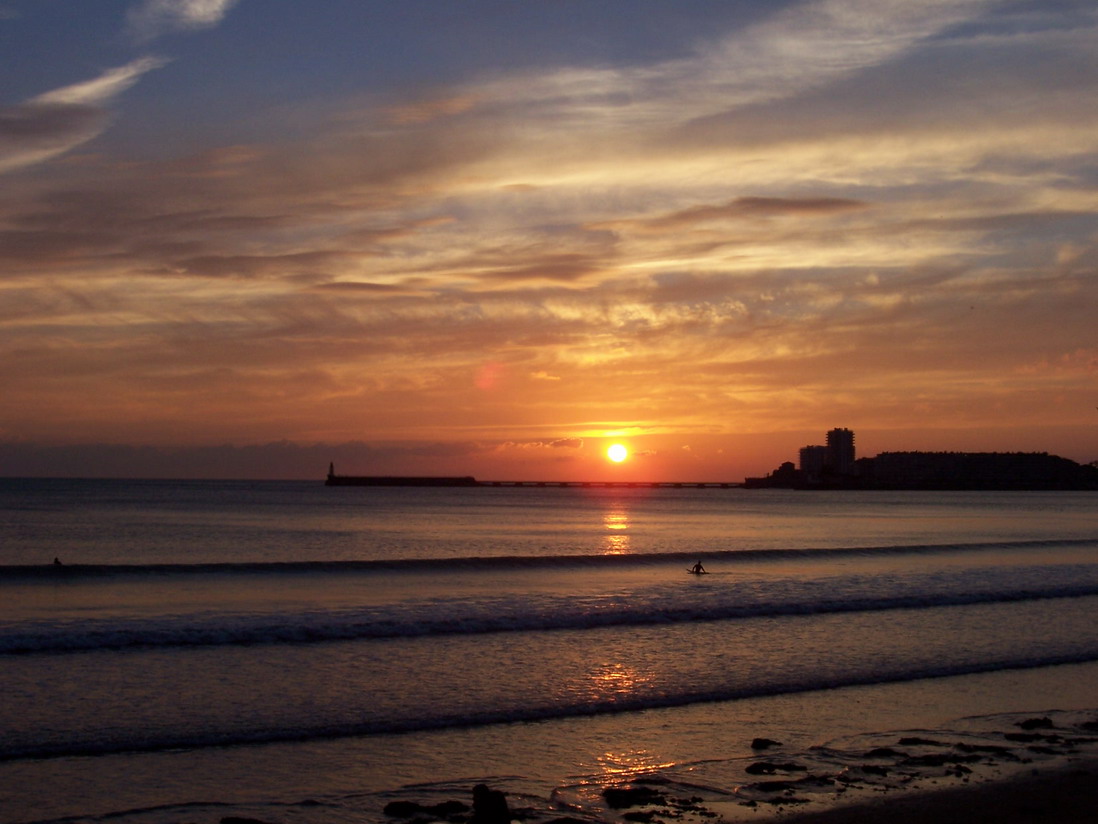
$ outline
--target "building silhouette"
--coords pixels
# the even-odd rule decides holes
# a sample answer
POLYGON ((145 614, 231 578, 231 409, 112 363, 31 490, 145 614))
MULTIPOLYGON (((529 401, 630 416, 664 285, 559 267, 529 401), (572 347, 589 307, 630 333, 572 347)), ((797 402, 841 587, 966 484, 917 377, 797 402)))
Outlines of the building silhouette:
POLYGON ((835 428, 826 433, 826 445, 808 445, 799 450, 800 466, 795 468, 791 462, 785 462, 775 471, 762 478, 746 478, 744 485, 749 488, 845 489, 931 490, 1098 490, 1098 465, 1081 465, 1068 459, 1046 453, 884 452, 872 458, 856 458, 854 433, 848 428, 835 428))
POLYGON ((800 448, 799 453, 799 467, 802 479, 809 483, 820 483, 827 471, 828 461, 828 447, 820 445, 810 445, 800 448))
POLYGON ((827 467, 831 474, 842 476, 848 476, 856 474, 855 454, 855 440, 854 433, 848 428, 834 428, 828 432, 826 437, 827 449, 827 467))
POLYGON ((851 478, 857 474, 854 432, 847 428, 835 428, 826 433, 826 445, 811 445, 803 447, 799 450, 800 480, 807 485, 818 485, 826 482, 832 484, 841 479, 851 478))

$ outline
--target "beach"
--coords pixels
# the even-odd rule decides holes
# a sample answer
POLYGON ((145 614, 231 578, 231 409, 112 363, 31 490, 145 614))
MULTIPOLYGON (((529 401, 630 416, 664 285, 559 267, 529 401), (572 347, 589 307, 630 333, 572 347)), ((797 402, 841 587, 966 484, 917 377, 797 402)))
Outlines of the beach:
MULTIPOLYGON (((893 795, 853 804, 841 804, 810 813, 780 815, 775 819, 787 824, 874 824, 883 820, 898 824, 1028 824, 1038 821, 1073 822, 1093 821, 1098 814, 1098 800, 1093 785, 1098 777, 1098 762, 1092 759, 1051 770, 1035 770, 1011 779, 978 784, 967 784, 929 791, 893 795)), ((655 809, 627 812, 621 817, 630 821, 696 820, 727 820, 717 812, 694 804, 671 810, 666 819, 655 809)), ((419 819, 431 819, 431 811, 417 811, 419 819)), ((464 813, 459 813, 450 820, 466 820, 464 813)), ((393 814, 388 817, 397 820, 405 816, 393 814)), ((558 822, 575 820, 562 817, 558 822)))
POLYGON ((672 787, 657 779, 641 779, 603 791, 608 808, 601 818, 637 821, 708 820, 735 821, 780 821, 795 824, 857 824, 887 820, 904 824, 986 821, 990 822, 1091 821, 1098 807, 1094 785, 1098 760, 1098 712, 1076 714, 1074 725, 1066 715, 982 718, 983 733, 974 739, 971 729, 936 729, 933 739, 917 731, 855 736, 848 741, 862 745, 854 749, 813 748, 796 756, 761 754, 744 767, 745 781, 731 788, 729 798, 689 792, 689 784, 672 787))
MULTIPOLYGON (((1022 712, 960 718, 935 726, 846 733, 805 747, 802 743, 820 731, 855 731, 863 721, 907 718, 929 722, 936 714, 929 698, 947 710, 989 701, 1012 702, 1011 697, 991 694, 996 684, 1016 690, 1013 704, 1039 698, 1049 673, 1027 672, 833 691, 796 701, 763 699, 746 704, 740 726, 724 706, 700 707, 642 718, 618 725, 604 721, 592 734, 608 747, 596 770, 547 792, 522 790, 520 781, 501 779, 494 785, 507 790, 515 820, 550 822, 563 818, 593 821, 862 822, 887 818, 910 822, 1080 820, 1095 806, 1092 778, 1098 763, 1098 711, 1053 711, 1039 715, 1022 712), (650 745, 658 730, 676 723, 687 740, 709 727, 705 758, 695 758, 690 741, 683 741, 676 757, 662 760, 650 745), (792 734, 784 740, 739 737, 761 731, 792 734), (853 708, 861 713, 842 717, 853 708)), ((383 816, 364 812, 365 820, 414 818, 465 821, 469 811, 438 812, 467 801, 472 784, 417 786, 384 796, 397 812, 383 816)), ((1063 672, 1065 700, 1087 696, 1094 667, 1075 667, 1063 672)), ((553 752, 527 737, 551 732, 542 727, 511 731, 530 751, 553 752)), ((568 741, 572 730, 557 727, 551 731, 568 741)), ((510 765, 530 774, 521 761, 510 765)))

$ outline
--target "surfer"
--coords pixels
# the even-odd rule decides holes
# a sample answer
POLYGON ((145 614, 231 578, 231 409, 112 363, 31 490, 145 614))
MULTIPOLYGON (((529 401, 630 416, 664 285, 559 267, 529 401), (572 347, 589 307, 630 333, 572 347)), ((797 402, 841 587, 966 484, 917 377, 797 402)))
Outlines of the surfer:
POLYGON ((706 572, 700 560, 689 570, 693 574, 702 574, 706 572))

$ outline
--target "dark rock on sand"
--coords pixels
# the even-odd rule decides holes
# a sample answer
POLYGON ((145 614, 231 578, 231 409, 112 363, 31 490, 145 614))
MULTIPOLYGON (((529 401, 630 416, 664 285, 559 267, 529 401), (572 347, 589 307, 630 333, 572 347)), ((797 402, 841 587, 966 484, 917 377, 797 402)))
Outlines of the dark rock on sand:
POLYGON ((955 745, 956 750, 965 753, 980 753, 997 756, 1009 759, 1018 760, 1017 756, 1011 748, 995 745, 974 745, 961 742, 955 745))
POLYGON ((894 758, 905 757, 906 753, 887 747, 878 747, 866 752, 863 757, 870 758, 894 758))
POLYGON ((903 759, 901 764, 906 767, 939 767, 964 763, 974 763, 980 761, 981 757, 975 754, 961 755, 946 753, 933 753, 923 755, 911 756, 903 759))
POLYGON ((752 775, 772 775, 778 772, 788 772, 807 771, 807 767, 802 765, 791 762, 785 763, 761 762, 756 762, 745 767, 745 772, 752 775))
POLYGON ((486 784, 478 784, 473 789, 473 813, 470 821, 476 824, 510 824, 511 815, 504 792, 490 789, 486 784))
POLYGON ((860 769, 866 774, 871 775, 875 775, 881 777, 885 777, 890 774, 890 770, 886 767, 878 765, 870 765, 862 765, 860 769))
POLYGON ((1043 729, 1051 729, 1055 727, 1054 723, 1047 717, 1025 719, 1015 725, 1024 730, 1043 729))
POLYGON ((771 739, 759 737, 752 739, 751 748, 757 750, 762 750, 771 748, 781 746, 781 742, 771 739))
POLYGON ((605 801, 612 809, 622 809, 653 804, 663 804, 665 800, 663 794, 651 787, 619 787, 617 788, 606 788, 602 794, 605 801))
POLYGON ((936 740, 917 737, 904 737, 899 739, 898 744, 904 746, 947 746, 944 743, 936 740))
POLYGON ((751 786, 761 792, 772 793, 790 791, 795 787, 795 783, 790 781, 766 781, 757 783, 751 786))
POLYGON ((450 800, 426 807, 428 812, 445 817, 453 817, 468 812, 469 806, 457 800, 450 800))
MULTIPOLYGON (((384 814, 391 817, 409 818, 418 814, 424 811, 424 807, 416 802, 408 801, 394 801, 387 804, 383 809, 384 814)), ((222 824, 226 824, 223 820, 222 824)))
POLYGON ((1004 739, 1012 742, 1027 743, 1041 741, 1052 743, 1057 743, 1061 741, 1060 735, 1048 735, 1040 733, 1033 733, 1029 732, 1019 733, 1012 733, 1008 732, 1003 734, 1004 739))

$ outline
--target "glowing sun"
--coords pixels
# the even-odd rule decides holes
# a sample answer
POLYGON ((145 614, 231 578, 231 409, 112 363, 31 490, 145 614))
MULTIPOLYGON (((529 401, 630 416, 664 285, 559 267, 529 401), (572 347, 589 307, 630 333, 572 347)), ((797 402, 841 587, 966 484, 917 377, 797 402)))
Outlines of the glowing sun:
POLYGON ((619 463, 623 462, 629 455, 628 449, 622 444, 617 443, 610 446, 607 450, 607 456, 612 462, 619 463))

